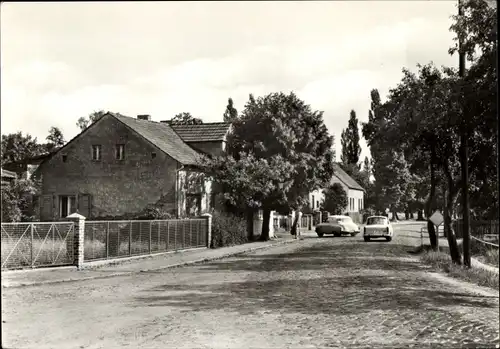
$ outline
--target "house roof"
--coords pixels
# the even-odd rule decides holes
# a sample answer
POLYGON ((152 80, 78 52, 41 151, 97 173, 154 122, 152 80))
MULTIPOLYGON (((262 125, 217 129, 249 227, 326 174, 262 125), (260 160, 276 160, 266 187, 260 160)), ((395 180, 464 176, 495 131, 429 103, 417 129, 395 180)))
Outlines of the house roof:
POLYGON ((17 177, 15 172, 14 172, 7 170, 6 170, 2 168, 1 171, 1 177, 4 178, 15 178, 17 177))
POLYGON ((363 187, 362 187, 350 176, 338 165, 340 164, 334 164, 335 176, 342 182, 350 189, 365 191, 363 187))
POLYGON ((231 124, 224 122, 216 122, 212 123, 208 123, 192 125, 183 125, 169 124, 181 138, 186 142, 195 142, 220 141, 224 140, 227 133, 229 129, 231 124))
POLYGON ((108 113, 143 137, 158 148, 179 162, 184 165, 196 165, 201 157, 199 153, 184 142, 181 138, 168 124, 157 122, 132 118, 117 114, 108 113))

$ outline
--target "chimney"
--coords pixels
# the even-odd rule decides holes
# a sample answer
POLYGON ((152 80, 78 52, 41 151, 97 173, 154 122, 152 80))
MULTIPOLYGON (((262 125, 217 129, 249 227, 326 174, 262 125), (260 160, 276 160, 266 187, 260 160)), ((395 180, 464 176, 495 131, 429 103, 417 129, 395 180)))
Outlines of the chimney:
POLYGON ((141 114, 143 115, 137 115, 137 119, 142 120, 152 121, 151 120, 151 115, 145 114, 141 114))

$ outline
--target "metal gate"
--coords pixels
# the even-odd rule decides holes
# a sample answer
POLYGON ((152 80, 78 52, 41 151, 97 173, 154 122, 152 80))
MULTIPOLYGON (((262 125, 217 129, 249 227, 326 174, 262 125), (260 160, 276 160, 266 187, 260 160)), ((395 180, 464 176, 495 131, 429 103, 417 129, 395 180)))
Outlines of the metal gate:
POLYGON ((33 223, 1 223, 1 269, 13 269, 32 268, 48 266, 54 266, 71 265, 74 261, 74 250, 73 246, 74 236, 74 222, 37 222, 33 223))

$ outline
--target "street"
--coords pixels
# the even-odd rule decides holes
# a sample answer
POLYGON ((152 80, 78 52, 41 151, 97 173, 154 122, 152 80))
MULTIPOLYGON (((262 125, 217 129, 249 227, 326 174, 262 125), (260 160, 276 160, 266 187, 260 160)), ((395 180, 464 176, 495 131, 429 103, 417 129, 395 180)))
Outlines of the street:
POLYGON ((499 342, 498 291, 482 291, 474 286, 431 273, 407 251, 419 243, 419 225, 395 225, 395 239, 389 243, 383 240, 365 243, 362 236, 337 238, 331 237, 318 238, 307 233, 302 241, 195 266, 97 280, 20 288, 4 289, 2 296, 2 342, 4 348, 233 348, 398 347, 495 347, 499 342))

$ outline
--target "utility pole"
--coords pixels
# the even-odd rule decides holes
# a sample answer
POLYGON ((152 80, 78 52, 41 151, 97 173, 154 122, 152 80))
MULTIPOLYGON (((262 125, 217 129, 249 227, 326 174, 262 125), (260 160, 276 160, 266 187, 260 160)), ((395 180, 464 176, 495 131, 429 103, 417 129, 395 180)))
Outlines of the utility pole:
MULTIPOLYGON (((468 116, 465 111, 464 104, 462 104, 461 132, 460 139, 461 139, 460 150, 461 175, 462 179, 462 213, 463 219, 462 223, 463 239, 463 253, 464 265, 467 267, 471 267, 470 245, 470 221, 469 198, 469 184, 468 161, 468 143, 467 122, 468 116)), ((463 45, 462 38, 459 38, 459 74, 462 85, 465 75, 465 52, 463 52, 463 45)), ((462 0, 458 0, 458 14, 461 19, 464 16, 462 4, 462 0)))

